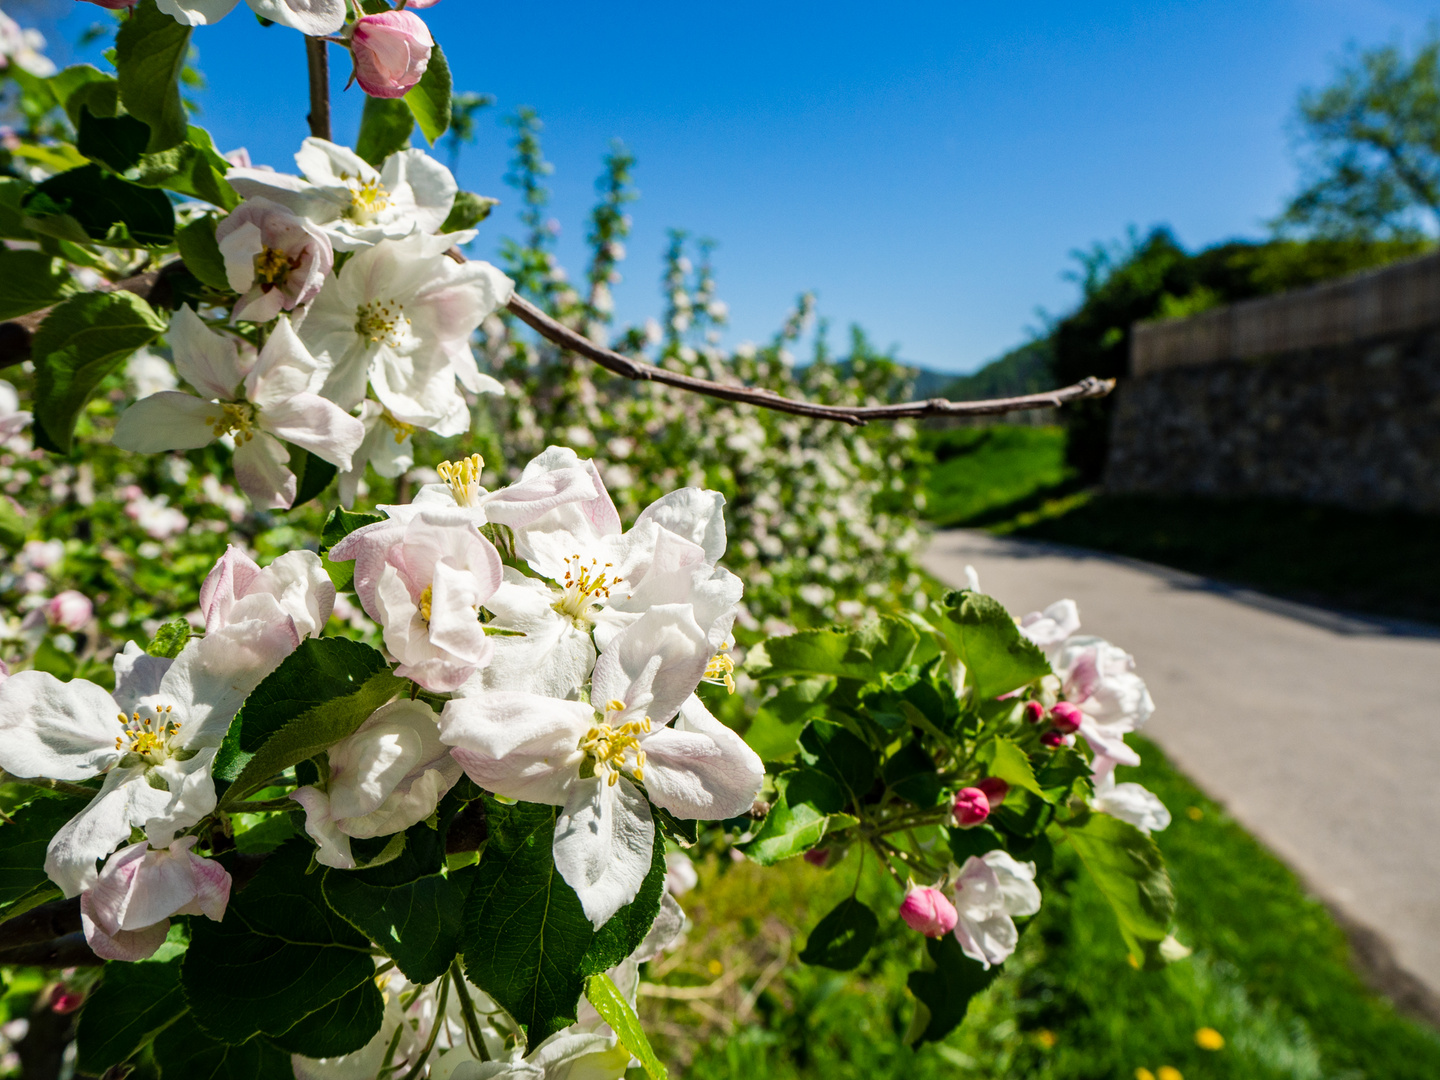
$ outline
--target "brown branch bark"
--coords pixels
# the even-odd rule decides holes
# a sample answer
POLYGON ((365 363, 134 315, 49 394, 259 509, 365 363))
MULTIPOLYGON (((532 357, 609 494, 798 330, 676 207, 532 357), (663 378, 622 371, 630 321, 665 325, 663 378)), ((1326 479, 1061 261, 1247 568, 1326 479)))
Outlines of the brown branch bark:
MULTIPOLYGON (((33 335, 54 307, 25 314, 0 325, 0 368, 19 363, 30 358, 33 335)), ((93 291, 107 292, 124 290, 132 292, 148 301, 158 299, 157 292, 165 268, 161 267, 114 282, 104 282, 93 291)), ((180 265, 176 262, 167 265, 180 265)))
POLYGON ((310 111, 307 117, 312 136, 330 141, 332 137, 329 82, 328 42, 322 38, 307 37, 305 41, 309 87, 310 111))
POLYGON ((1114 388, 1114 381, 1091 378, 1058 390, 1016 397, 963 402, 935 399, 871 406, 847 406, 825 405, 786 397, 766 389, 721 383, 672 371, 625 356, 598 345, 550 317, 525 299, 514 295, 507 305, 508 310, 552 343, 576 353, 623 377, 639 381, 652 381, 712 397, 818 419, 833 420, 859 426, 871 421, 938 416, 965 416, 994 415, 1039 408, 1056 407, 1072 401, 1105 396, 1114 388))

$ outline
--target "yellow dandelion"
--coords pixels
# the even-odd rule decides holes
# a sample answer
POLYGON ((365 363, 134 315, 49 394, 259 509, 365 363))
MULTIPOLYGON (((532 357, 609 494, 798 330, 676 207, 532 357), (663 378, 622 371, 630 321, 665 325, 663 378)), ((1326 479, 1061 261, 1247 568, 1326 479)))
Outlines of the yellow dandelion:
POLYGON ((1041 1029, 1036 1034, 1036 1041, 1046 1049, 1050 1049, 1054 1047, 1058 1040, 1054 1032, 1048 1029, 1041 1029))
POLYGON ((1162 1066, 1157 1071, 1157 1080, 1183 1080, 1183 1076, 1178 1069, 1170 1066, 1162 1066))
POLYGON ((709 961, 707 966, 710 973, 715 976, 721 975, 724 970, 723 964, 717 959, 713 959, 709 961))
POLYGON ((1190 820, 1198 822, 1204 817, 1203 810, 1197 806, 1190 806, 1186 812, 1190 820))
POLYGON ((1225 1042, 1224 1037, 1215 1029, 1207 1027, 1196 1030, 1195 1037, 1195 1043, 1202 1049, 1209 1051, 1217 1051, 1223 1049, 1225 1042))
POLYGON ((1135 1080, 1156 1080, 1155 1075, 1148 1068, 1142 1067, 1138 1067, 1134 1074, 1135 1080))

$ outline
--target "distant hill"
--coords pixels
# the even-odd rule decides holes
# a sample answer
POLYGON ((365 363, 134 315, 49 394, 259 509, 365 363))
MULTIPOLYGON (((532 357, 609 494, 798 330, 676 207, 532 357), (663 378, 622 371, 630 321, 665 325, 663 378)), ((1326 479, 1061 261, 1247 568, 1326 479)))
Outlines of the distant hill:
POLYGON ((917 396, 939 396, 954 400, 969 400, 986 398, 1018 396, 1053 389, 1056 385, 1052 372, 1053 348, 1050 338, 1034 340, 1009 352, 969 375, 949 378, 933 372, 924 373, 939 382, 935 391, 917 392, 917 396))

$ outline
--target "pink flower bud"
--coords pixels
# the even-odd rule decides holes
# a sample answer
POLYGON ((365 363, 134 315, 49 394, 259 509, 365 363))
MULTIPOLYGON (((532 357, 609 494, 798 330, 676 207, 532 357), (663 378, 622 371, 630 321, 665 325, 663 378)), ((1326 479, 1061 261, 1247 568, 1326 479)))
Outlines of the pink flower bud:
POLYGON ((84 994, 71 989, 62 983, 53 988, 50 999, 50 1007, 53 1012, 64 1015, 76 1011, 84 1001, 84 994))
POLYGON ((1034 724, 1040 722, 1044 715, 1045 710, 1043 706, 1040 702, 1032 700, 1026 703, 1023 710, 1023 715, 1026 722, 1034 724))
POLYGON ((87 0, 89 2, 111 10, 119 10, 132 8, 139 0, 87 0))
POLYGON ((899 913, 907 926, 932 938, 938 938, 954 929, 958 920, 958 913, 952 902, 937 888, 916 886, 909 891, 900 906, 899 913))
POLYGON ((47 602, 45 610, 49 621, 67 631, 74 632, 81 630, 88 624, 93 614, 93 605, 87 597, 74 590, 65 590, 47 602))
POLYGON ((1007 796, 1010 786, 1007 782, 997 777, 989 777, 979 782, 976 787, 986 795, 991 811, 999 807, 1007 796))
POLYGON ((1059 702, 1051 709, 1050 718, 1054 728, 1063 734, 1071 734, 1079 729, 1084 714, 1079 707, 1069 702, 1059 702))
POLYGON ((367 94, 381 98, 400 98, 420 81, 427 68, 435 41, 422 19, 408 11, 390 11, 361 17, 355 25, 351 43, 356 78, 367 94))
POLYGON ((829 853, 828 849, 811 849, 803 854, 804 861, 814 866, 822 868, 826 866, 829 857, 829 853))
POLYGON ((440 0, 409 0, 407 7, 413 9, 419 8, 420 9, 427 8, 435 5, 440 0))
POLYGON ((978 787, 968 787, 962 789, 956 794, 953 807, 954 816, 958 825, 967 828, 979 824, 988 818, 991 808, 987 793, 978 787))
POLYGON ((1046 732, 1041 735, 1040 740, 1043 745, 1050 748, 1057 748, 1066 745, 1065 738, 1060 732, 1052 730, 1046 732))

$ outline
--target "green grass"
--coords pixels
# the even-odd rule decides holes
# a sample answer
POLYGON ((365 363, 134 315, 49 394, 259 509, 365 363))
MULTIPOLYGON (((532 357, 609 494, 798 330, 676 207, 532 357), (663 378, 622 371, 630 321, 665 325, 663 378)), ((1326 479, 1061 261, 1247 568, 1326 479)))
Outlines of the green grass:
POLYGON ((1072 482, 1072 471, 1064 464, 1064 432, 1060 427, 992 426, 926 430, 922 435, 922 448, 934 457, 926 479, 927 518, 939 526, 975 525, 1004 520, 1054 494, 1072 482))
POLYGON ((1416 1080, 1440 1076, 1440 1035, 1397 1016, 1387 1001, 1369 992, 1348 965, 1346 939, 1321 904, 1306 895, 1291 873, 1170 766, 1156 746, 1135 739, 1146 763, 1128 773, 1161 796, 1175 815, 1172 825, 1156 837, 1169 863, 1179 900, 1178 937, 1196 953, 1160 973, 1133 971, 1105 902, 1061 850, 1064 885, 1051 889, 999 981, 972 1005, 969 1021, 942 1044, 912 1051, 902 1043, 912 1007, 903 980, 920 954, 920 941, 894 916, 897 893, 878 873, 863 873, 859 893, 881 914, 881 939, 860 969, 847 975, 793 964, 756 994, 751 991, 777 956, 798 952, 808 928, 851 888, 856 857, 826 873, 796 859, 769 870, 712 856, 702 867, 702 885, 682 900, 694 923, 681 950, 651 968, 673 986, 722 985, 723 993, 691 1003, 647 997, 641 1003, 674 1074, 693 1080, 849 1080, 938 1080, 957 1077, 1132 1080, 1136 1069, 1171 1066, 1187 1080, 1416 1080), (1214 1053, 1197 1047, 1194 1033, 1204 1026, 1221 1031, 1226 1045, 1214 1053), (754 1008, 733 1031, 720 1019, 749 1001, 754 1008))

